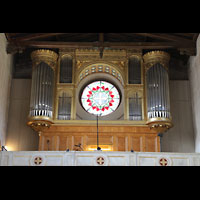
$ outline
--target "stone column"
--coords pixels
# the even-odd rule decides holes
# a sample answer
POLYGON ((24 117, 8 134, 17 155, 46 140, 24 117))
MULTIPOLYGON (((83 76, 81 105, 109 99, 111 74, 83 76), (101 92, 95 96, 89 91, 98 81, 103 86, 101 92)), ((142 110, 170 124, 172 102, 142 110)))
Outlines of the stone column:
POLYGON ((32 66, 32 79, 31 96, 30 105, 29 120, 28 125, 32 127, 35 130, 39 132, 47 128, 52 124, 53 112, 54 89, 54 82, 55 70, 57 66, 57 60, 58 56, 55 52, 50 50, 41 49, 32 52, 31 57, 33 65, 32 66))
POLYGON ((162 133, 164 132, 172 126, 170 109, 169 88, 168 66, 169 66, 170 55, 167 53, 163 51, 152 51, 147 53, 143 56, 146 74, 146 79, 147 101, 147 125, 151 128, 155 129, 158 133, 162 133))

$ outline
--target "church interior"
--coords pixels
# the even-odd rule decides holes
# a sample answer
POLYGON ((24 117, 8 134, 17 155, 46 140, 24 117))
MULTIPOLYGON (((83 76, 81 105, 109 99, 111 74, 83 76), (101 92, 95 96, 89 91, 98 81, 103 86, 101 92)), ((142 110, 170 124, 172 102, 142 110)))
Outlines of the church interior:
POLYGON ((92 152, 96 151, 107 152, 152 152, 200 153, 200 126, 198 122, 200 118, 199 84, 200 80, 199 33, 0 33, 0 141, 1 151, 77 151, 92 152))

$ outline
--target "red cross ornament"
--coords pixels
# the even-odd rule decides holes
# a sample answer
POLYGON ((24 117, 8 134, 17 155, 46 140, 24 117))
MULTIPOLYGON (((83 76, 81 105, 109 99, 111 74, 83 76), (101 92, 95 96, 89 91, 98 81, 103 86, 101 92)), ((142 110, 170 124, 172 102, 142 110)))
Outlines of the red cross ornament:
POLYGON ((36 157, 34 160, 35 165, 40 165, 42 162, 42 158, 40 157, 36 157))
POLYGON ((96 161, 97 161, 97 164, 102 165, 105 163, 105 159, 102 157, 98 157, 96 161))
POLYGON ((168 164, 168 160, 166 158, 162 158, 159 160, 159 164, 162 166, 167 166, 168 164))

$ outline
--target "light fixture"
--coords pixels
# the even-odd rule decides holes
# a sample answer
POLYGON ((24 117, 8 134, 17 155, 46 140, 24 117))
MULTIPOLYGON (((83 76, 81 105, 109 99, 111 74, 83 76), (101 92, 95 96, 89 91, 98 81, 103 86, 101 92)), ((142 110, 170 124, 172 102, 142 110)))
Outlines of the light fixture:
POLYGON ((1 149, 3 152, 4 150, 7 151, 6 147, 4 146, 2 146, 1 149))

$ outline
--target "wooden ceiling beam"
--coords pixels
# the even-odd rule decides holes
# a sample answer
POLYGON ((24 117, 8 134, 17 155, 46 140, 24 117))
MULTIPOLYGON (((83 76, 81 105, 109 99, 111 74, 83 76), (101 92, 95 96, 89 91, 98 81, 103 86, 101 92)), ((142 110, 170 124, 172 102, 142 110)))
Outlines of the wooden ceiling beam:
POLYGON ((158 39, 162 39, 170 41, 179 42, 184 42, 188 43, 192 42, 192 40, 181 37, 178 37, 170 34, 158 33, 133 33, 135 34, 143 36, 145 36, 158 39))
POLYGON ((67 37, 67 39, 72 40, 84 40, 89 38, 95 35, 95 33, 75 33, 68 35, 68 34, 64 37, 67 37))
POLYGON ((195 33, 173 33, 180 36, 188 37, 191 37, 192 38, 195 33))
POLYGON ((179 49, 177 48, 192 49, 196 49, 196 43, 197 42, 193 41, 189 43, 179 42, 68 42, 48 41, 17 41, 10 43, 10 44, 19 48, 25 48, 29 47, 38 48, 83 48, 100 47, 121 48, 128 49, 126 48, 147 49, 161 49, 174 48, 179 49))
POLYGON ((29 34, 25 36, 17 37, 11 40, 16 41, 26 41, 36 39, 51 37, 52 36, 62 35, 65 33, 36 33, 32 34, 29 34))

